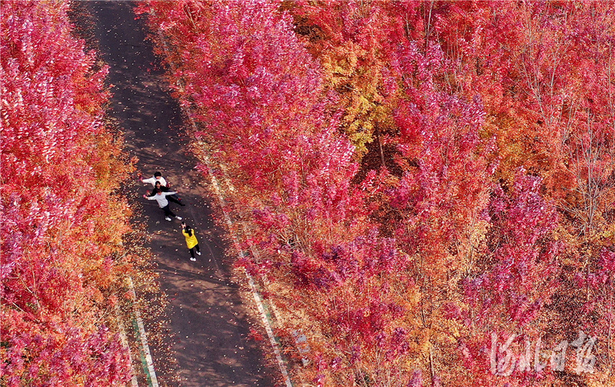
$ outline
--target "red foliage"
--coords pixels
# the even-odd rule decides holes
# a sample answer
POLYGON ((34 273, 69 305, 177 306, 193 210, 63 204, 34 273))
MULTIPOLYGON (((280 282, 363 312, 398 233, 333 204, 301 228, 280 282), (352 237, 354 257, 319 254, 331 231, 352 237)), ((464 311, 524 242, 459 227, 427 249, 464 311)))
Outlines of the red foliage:
POLYGON ((495 318, 499 312, 508 326, 515 324, 522 328, 534 320, 541 308, 550 303, 551 297, 557 288, 558 266, 556 258, 561 251, 561 243, 557 243, 551 234, 557 223, 557 216, 553 204, 546 202, 539 194, 541 183, 539 178, 524 175, 524 171, 520 169, 511 192, 507 193, 498 187, 495 191, 489 206, 491 229, 487 236, 487 247, 493 263, 488 267, 481 268, 480 275, 469 282, 466 291, 470 301, 478 306, 478 316, 491 316, 489 320, 482 320, 485 325, 497 324, 495 318))
POLYGON ((101 122, 106 95, 102 90, 106 69, 94 70, 94 53, 85 54, 83 42, 73 38, 67 15, 68 3, 57 3, 51 8, 46 2, 2 2, 0 58, 2 84, 1 187, 2 208, 0 233, 2 258, 0 269, 1 286, 2 334, 2 383, 8 385, 119 385, 127 381, 130 375, 128 356, 117 335, 102 324, 106 319, 105 289, 118 280, 118 269, 110 257, 118 252, 122 234, 127 231, 126 206, 121 200, 109 197, 129 168, 116 158, 120 151, 101 122))
MULTIPOLYGON (((437 79, 452 70, 452 64, 447 61, 438 46, 431 46, 424 54, 414 42, 407 42, 395 57, 394 67, 399 78, 404 80, 402 97, 394 114, 400 133, 389 141, 397 146, 396 164, 402 171, 398 182, 389 194, 390 200, 389 205, 402 220, 395 225, 395 235, 409 254, 422 254, 434 258, 445 256, 450 243, 463 240, 476 224, 480 214, 485 206, 491 183, 489 175, 493 168, 487 163, 494 146, 487 140, 481 139, 479 133, 485 115, 479 97, 470 102, 455 94, 437 79)), ((434 260, 429 274, 434 275, 446 268, 440 261, 434 260)))
MULTIPOLYGON (((223 188, 233 218, 242 221, 243 247, 258 255, 238 262, 270 283, 272 297, 286 314, 285 328, 307 330, 312 367, 300 376, 324 384, 421 384, 428 369, 431 385, 488 385, 501 379, 490 373, 487 353, 489 334, 542 334, 552 323, 562 337, 573 328, 565 313, 581 292, 570 285, 573 277, 586 289, 588 327, 603 329, 612 322, 612 277, 609 273, 613 246, 613 153, 612 10, 601 3, 540 2, 302 1, 281 3, 264 1, 197 3, 148 1, 140 11, 149 13, 151 26, 162 34, 158 45, 169 63, 178 98, 201 129, 194 134, 197 153, 212 150, 216 170, 202 169, 230 183, 223 188), (381 163, 371 162, 372 152, 379 153, 381 163), (375 135, 379 146, 368 146, 375 135), (360 169, 356 161, 366 154, 360 169)), ((545 381, 525 375, 509 377, 509 383, 524 385, 545 381)))

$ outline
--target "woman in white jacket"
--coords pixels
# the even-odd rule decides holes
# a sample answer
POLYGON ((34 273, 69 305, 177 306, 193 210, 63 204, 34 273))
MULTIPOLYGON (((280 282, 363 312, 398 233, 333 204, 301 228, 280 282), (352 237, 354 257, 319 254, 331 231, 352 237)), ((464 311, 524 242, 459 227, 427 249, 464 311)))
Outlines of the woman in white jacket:
POLYGON ((176 192, 169 191, 165 192, 159 189, 155 190, 155 195, 149 197, 145 195, 142 196, 149 200, 156 200, 160 208, 164 211, 165 215, 165 220, 170 221, 172 220, 172 216, 179 220, 183 219, 179 216, 178 216, 171 211, 169 207, 169 202, 166 197, 170 195, 176 194, 176 192))

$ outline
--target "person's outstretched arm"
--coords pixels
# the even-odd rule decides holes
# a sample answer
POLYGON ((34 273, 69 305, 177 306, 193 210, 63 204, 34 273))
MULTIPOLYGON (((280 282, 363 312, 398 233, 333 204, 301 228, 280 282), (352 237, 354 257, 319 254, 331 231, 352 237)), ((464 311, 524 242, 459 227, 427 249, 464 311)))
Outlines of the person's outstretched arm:
POLYGON ((144 183, 151 184, 152 186, 155 185, 155 181, 156 181, 155 177, 150 177, 152 178, 142 179, 140 180, 144 183))

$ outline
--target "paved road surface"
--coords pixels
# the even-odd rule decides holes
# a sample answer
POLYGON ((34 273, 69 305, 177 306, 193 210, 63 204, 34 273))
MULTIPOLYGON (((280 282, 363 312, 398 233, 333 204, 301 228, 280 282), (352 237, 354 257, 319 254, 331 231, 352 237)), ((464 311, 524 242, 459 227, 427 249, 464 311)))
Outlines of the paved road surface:
MULTIPOLYGON (((236 285, 230 282, 231 259, 223 254, 223 241, 212 223, 208 202, 199 174, 193 169, 197 161, 185 151, 186 138, 181 132, 181 120, 178 105, 170 96, 150 44, 145 38, 143 20, 136 18, 132 11, 133 3, 125 1, 95 1, 82 5, 91 11, 95 25, 95 33, 102 57, 110 67, 109 81, 113 84, 112 114, 124 129, 129 153, 139 158, 138 168, 148 177, 156 170, 160 170, 187 203, 186 207, 170 206, 196 229, 203 255, 195 262, 190 262, 184 239, 179 230, 180 221, 166 222, 155 201, 147 201, 140 197, 148 187, 140 186, 141 192, 131 192, 141 204, 147 229, 153 236, 150 247, 157 261, 162 287, 169 297, 170 341, 178 363, 181 386, 274 386, 275 370, 266 366, 260 344, 248 338, 250 325, 236 285)), ((175 385, 170 376, 158 373, 160 385, 175 385)), ((152 347, 155 365, 163 349, 152 347)))

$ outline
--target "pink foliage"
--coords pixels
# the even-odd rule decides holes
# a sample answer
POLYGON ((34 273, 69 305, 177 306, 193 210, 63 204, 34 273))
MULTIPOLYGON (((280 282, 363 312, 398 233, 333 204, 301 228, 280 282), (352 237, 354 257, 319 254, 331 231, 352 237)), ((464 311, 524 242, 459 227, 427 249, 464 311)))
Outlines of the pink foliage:
POLYGON ((98 178, 92 164, 99 157, 95 142, 109 135, 102 124, 103 106, 106 100, 102 82, 108 70, 94 70, 94 53, 84 54, 84 44, 72 36, 65 2, 56 2, 53 7, 37 1, 2 2, 0 59, 2 106, 0 150, 1 154, 0 173, 3 177, 0 231, 2 261, 0 266, 2 317, 2 383, 10 386, 25 385, 77 385, 81 383, 94 386, 122 385, 130 375, 127 352, 116 335, 99 322, 98 327, 92 322, 101 311, 90 305, 100 294, 100 278, 109 278, 90 269, 102 263, 96 255, 109 240, 93 227, 94 219, 105 215, 111 202, 105 192, 95 190, 98 178))
POLYGON ((554 205, 541 197, 539 193, 541 182, 539 178, 525 175, 525 170, 519 169, 513 188, 507 194, 501 187, 497 188, 490 203, 490 216, 493 228, 488 236, 488 247, 495 263, 482 274, 468 282, 467 291, 471 301, 477 304, 481 315, 491 315, 500 308, 504 308, 503 320, 509 317, 514 324, 518 324, 522 327, 532 322, 541 308, 550 302, 550 298, 557 288, 557 275, 559 268, 556 258, 562 246, 552 238, 550 233, 557 226, 557 217, 554 205))

